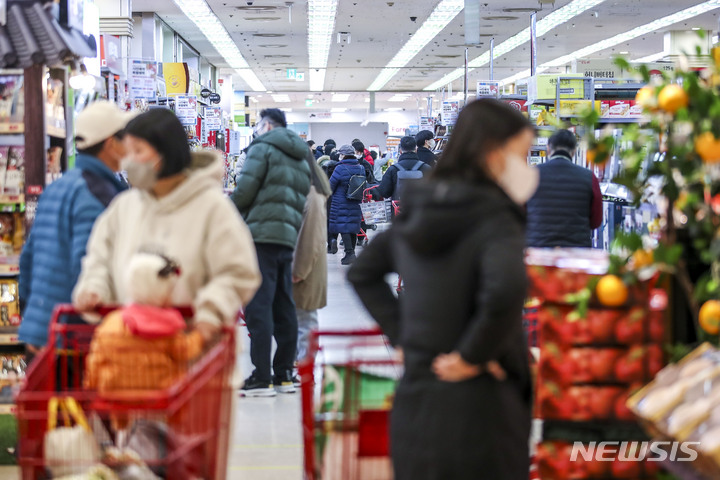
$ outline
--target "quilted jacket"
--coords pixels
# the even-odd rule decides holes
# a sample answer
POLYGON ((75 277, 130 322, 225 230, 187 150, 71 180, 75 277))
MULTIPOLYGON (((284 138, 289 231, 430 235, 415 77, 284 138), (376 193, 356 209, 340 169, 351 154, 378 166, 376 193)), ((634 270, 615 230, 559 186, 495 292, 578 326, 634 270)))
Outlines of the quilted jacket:
POLYGON ((55 305, 62 303, 70 303, 72 291, 81 271, 81 261, 86 252, 86 245, 96 219, 105 209, 116 194, 127 189, 127 185, 120 181, 114 173, 97 158, 80 153, 76 160, 76 167, 47 187, 39 202, 34 223, 21 255, 20 296, 23 306, 23 320, 19 330, 20 341, 42 347, 47 341, 50 318, 55 305))
POLYGON ((278 127, 256 138, 250 145, 243 169, 237 179, 237 186, 231 197, 250 229, 254 242, 279 245, 295 248, 307 195, 310 189, 310 170, 305 158, 308 152, 308 146, 297 134, 285 128, 278 127))

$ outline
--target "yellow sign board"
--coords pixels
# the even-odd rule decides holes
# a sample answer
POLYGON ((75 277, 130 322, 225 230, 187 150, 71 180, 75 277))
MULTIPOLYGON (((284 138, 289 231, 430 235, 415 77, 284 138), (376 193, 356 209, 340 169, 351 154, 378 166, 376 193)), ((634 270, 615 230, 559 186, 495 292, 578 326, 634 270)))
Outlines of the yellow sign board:
POLYGON ((188 68, 186 63, 174 63, 163 63, 163 75, 165 79, 167 96, 188 94, 189 78, 188 68))
POLYGON ((579 100, 561 100, 557 108, 558 117, 574 117, 579 116, 587 112, 587 111, 592 105, 597 112, 601 111, 601 101, 579 100))

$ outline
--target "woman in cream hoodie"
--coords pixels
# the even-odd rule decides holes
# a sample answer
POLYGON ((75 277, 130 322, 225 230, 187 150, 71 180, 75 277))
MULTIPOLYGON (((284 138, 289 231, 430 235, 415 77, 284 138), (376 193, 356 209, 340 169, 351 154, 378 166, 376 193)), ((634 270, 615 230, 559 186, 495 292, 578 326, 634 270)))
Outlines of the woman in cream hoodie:
POLYGON ((125 304, 129 298, 122 278, 131 258, 140 251, 164 251, 184 266, 171 300, 173 305, 193 305, 195 309, 194 325, 209 343, 222 326, 232 326, 240 309, 249 303, 261 282, 254 245, 249 230, 231 201, 223 194, 221 181, 224 167, 219 155, 209 152, 191 154, 182 125, 172 111, 157 109, 140 115, 127 125, 125 140, 128 156, 124 164, 132 189, 117 197, 95 224, 89 241, 81 275, 73 293, 74 305, 81 311, 89 311, 101 304, 125 304))

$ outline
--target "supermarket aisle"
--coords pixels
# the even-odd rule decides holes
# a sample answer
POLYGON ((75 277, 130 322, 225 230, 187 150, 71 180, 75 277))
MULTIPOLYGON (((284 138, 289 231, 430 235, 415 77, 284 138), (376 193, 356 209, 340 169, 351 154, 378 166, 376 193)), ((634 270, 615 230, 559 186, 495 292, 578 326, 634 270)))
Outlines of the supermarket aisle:
MULTIPOLYGON (((300 397, 299 392, 292 395, 280 395, 271 399, 255 398, 238 398, 236 410, 234 446, 229 464, 228 478, 232 480, 300 480, 302 476, 303 452, 301 430, 300 397)), ((320 312, 320 329, 353 329, 370 327, 374 325, 352 290, 345 277, 348 267, 340 265, 342 251, 335 255, 328 255, 329 285, 328 306, 320 312)), ((241 357, 241 368, 244 379, 250 374, 252 367, 249 361, 249 339, 243 334, 244 352, 241 357)))

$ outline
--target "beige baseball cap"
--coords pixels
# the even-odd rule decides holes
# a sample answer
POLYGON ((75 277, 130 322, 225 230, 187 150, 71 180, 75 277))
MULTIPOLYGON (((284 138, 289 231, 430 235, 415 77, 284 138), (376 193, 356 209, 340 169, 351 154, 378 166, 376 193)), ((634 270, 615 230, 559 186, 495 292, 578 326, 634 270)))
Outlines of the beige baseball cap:
POLYGON ((135 113, 122 111, 112 102, 101 100, 92 103, 77 116, 75 128, 76 134, 76 145, 78 149, 82 150, 96 145, 111 137, 125 128, 131 119, 135 117, 135 113))

